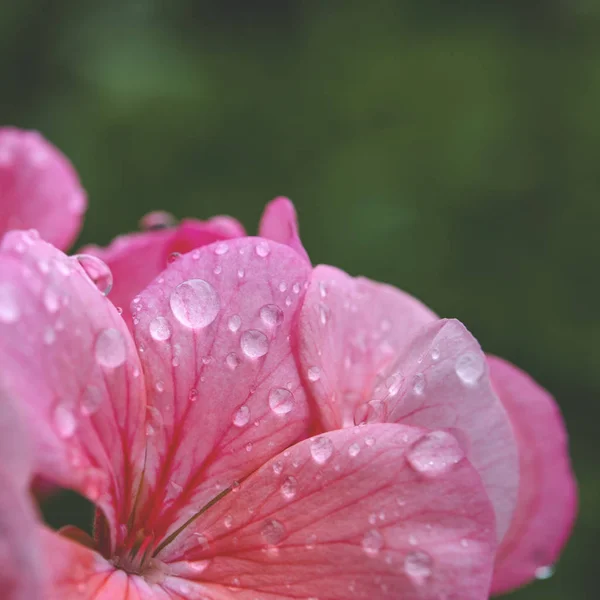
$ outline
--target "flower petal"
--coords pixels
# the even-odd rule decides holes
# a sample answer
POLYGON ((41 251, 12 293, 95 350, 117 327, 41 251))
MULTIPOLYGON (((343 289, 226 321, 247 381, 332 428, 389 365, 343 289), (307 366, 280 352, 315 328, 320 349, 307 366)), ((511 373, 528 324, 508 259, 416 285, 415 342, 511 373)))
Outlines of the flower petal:
POLYGON ((577 509, 577 490, 569 459, 565 427, 558 407, 550 394, 525 373, 506 361, 496 357, 487 356, 493 386, 507 410, 515 431, 518 444, 521 475, 517 507, 509 530, 498 551, 492 589, 493 593, 503 593, 526 583, 535 577, 539 569, 545 569, 556 561, 572 529, 577 509))
POLYGON ((287 197, 277 197, 267 205, 262 216, 259 228, 259 236, 290 246, 310 263, 308 255, 301 242, 298 231, 297 216, 293 203, 287 197))
POLYGON ((27 490, 31 474, 32 460, 27 432, 23 424, 23 417, 9 397, 0 388, 0 479, 1 483, 0 488, 0 589, 5 600, 42 600, 43 582, 44 575, 38 550, 37 527, 34 510, 27 490))
POLYGON ((147 381, 149 418, 147 426, 149 444, 146 474, 148 501, 139 518, 140 523, 154 532, 158 540, 174 530, 220 493, 306 433, 308 426, 308 410, 289 342, 290 331, 300 306, 310 274, 310 265, 288 247, 258 238, 241 238, 204 247, 179 258, 132 303, 135 333, 147 381))
POLYGON ((126 522, 131 508, 133 483, 143 464, 145 398, 141 368, 130 334, 111 303, 99 292, 76 258, 70 258, 28 233, 13 231, 4 237, 0 252, 0 384, 12 396, 22 403, 28 425, 34 433, 36 472, 48 481, 76 489, 101 506, 112 525, 126 522))
POLYGON ((114 283, 110 298, 112 302, 123 310, 123 317, 131 328, 131 314, 129 309, 132 299, 149 285, 166 267, 173 253, 184 254, 194 249, 217 241, 245 235, 243 227, 236 221, 228 217, 216 217, 208 221, 184 220, 178 227, 130 234, 118 237, 106 248, 88 246, 81 249, 82 253, 91 254, 98 257, 108 265, 113 273, 114 283))
POLYGON ((370 399, 377 373, 391 363, 406 349, 422 326, 436 319, 436 315, 415 298, 393 287, 360 278, 356 279, 333 267, 320 265, 315 268, 301 313, 298 327, 299 343, 299 356, 303 375, 306 379, 320 412, 323 428, 327 430, 354 424, 354 411, 370 399))
POLYGON ((22 131, 15 128, 0 128, 0 238, 7 230, 16 229, 36 228, 44 239, 60 248, 65 249, 73 242, 81 227, 83 215, 87 207, 86 195, 80 184, 77 174, 68 159, 55 147, 36 132, 22 131))
POLYGON ((335 431, 300 442, 273 459, 244 481, 236 493, 230 493, 205 512, 193 526, 197 535, 174 541, 168 561, 173 573, 187 579, 201 582, 210 589, 202 598, 327 598, 331 600, 386 598, 431 600, 443 597, 470 600, 487 598, 495 549, 494 514, 478 476, 467 460, 460 458, 457 440, 447 443, 447 468, 430 479, 411 466, 413 453, 428 436, 427 432, 413 427, 384 424, 335 431))

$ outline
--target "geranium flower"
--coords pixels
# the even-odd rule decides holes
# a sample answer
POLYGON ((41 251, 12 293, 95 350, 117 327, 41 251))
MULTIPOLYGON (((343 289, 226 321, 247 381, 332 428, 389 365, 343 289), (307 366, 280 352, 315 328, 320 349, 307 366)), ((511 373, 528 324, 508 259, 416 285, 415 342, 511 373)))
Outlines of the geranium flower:
MULTIPOLYGON (((303 440, 313 423, 292 349, 293 332, 311 273, 308 262, 290 247, 258 238, 241 238, 200 248, 176 260, 132 302, 135 342, 121 316, 86 273, 83 265, 25 231, 6 234, 0 250, 0 397, 20 408, 33 446, 32 471, 83 494, 98 506, 94 540, 70 529, 59 535, 39 524, 24 543, 15 527, 0 528, 2 559, 0 581, 5 598, 34 598, 31 585, 41 585, 43 599, 140 599, 411 598, 486 598, 489 587, 495 550, 494 514, 480 477, 452 436, 438 437, 419 426, 377 424, 331 431, 303 440), (35 554, 43 575, 28 568, 35 554), (438 467, 424 476, 428 459, 438 467)), ((14 482, 7 505, 29 514, 19 462, 8 461, 14 446, 1 444, 2 462, 14 482)))

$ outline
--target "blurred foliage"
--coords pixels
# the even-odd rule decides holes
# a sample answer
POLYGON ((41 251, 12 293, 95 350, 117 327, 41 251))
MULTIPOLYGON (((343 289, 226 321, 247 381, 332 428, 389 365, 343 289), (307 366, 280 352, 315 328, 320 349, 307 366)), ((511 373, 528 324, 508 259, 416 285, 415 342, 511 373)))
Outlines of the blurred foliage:
POLYGON ((304 243, 315 263, 325 262, 396 285, 417 295, 441 314, 463 319, 488 351, 510 358, 531 373, 558 397, 571 434, 572 453, 581 491, 581 513, 574 535, 553 578, 516 593, 514 599, 580 599, 594 596, 600 529, 600 480, 598 476, 600 392, 597 229, 600 222, 598 161, 600 154, 600 3, 594 0, 408 2, 399 0, 346 0, 342 3, 292 0, 153 0, 88 2, 84 0, 0 0, 0 122, 41 130, 75 162, 91 201, 81 242, 107 243, 116 234, 136 228, 139 217, 153 209, 167 209, 180 216, 236 215, 254 232, 263 204, 277 194, 290 195, 298 206, 304 243))

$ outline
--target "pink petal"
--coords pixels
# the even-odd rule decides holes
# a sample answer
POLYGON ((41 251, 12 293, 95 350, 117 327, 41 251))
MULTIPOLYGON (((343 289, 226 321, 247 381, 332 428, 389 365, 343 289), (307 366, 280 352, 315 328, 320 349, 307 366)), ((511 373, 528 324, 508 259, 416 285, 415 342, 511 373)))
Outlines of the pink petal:
POLYGON ((262 216, 259 228, 259 236, 290 246, 303 257, 306 261, 310 262, 308 255, 301 242, 299 236, 296 212, 293 204, 287 197, 277 197, 267 205, 262 216))
POLYGON ((80 184, 77 174, 70 162, 60 151, 36 132, 24 131, 13 128, 0 128, 0 239, 7 230, 16 229, 35 228, 45 240, 64 250, 71 244, 81 228, 83 215, 87 207, 86 195, 80 184))
POLYGON ((149 418, 146 430, 152 445, 148 449, 146 476, 148 500, 139 517, 140 524, 153 530, 158 541, 174 530, 215 497, 306 433, 308 426, 308 410, 289 342, 290 331, 299 309, 310 274, 310 265, 288 247, 258 238, 240 238, 203 247, 178 259, 132 303, 135 333, 147 381, 149 418), (280 291, 283 282, 286 291, 280 291))
POLYGON ((31 474, 32 460, 27 432, 23 423, 23 416, 8 396, 0 389, 0 578, 0 589, 3 600, 42 600, 44 575, 38 550, 37 527, 34 510, 28 492, 28 487, 31 474))
POLYGON ((245 235, 244 228, 236 221, 228 217, 216 217, 208 221, 185 220, 178 227, 130 234, 118 237, 106 248, 91 246, 83 248, 81 252, 99 257, 110 267, 114 278, 114 284, 110 296, 111 301, 123 310, 123 317, 131 328, 131 314, 129 309, 132 299, 150 284, 167 266, 168 262, 174 258, 174 253, 184 254, 194 249, 215 242, 245 235))
POLYGON ((315 268, 300 317, 299 326, 299 356, 303 375, 319 408, 323 429, 334 429, 347 425, 354 425, 354 413, 358 407, 370 399, 378 372, 394 361, 406 349, 422 326, 436 319, 436 315, 415 298, 393 287, 360 278, 356 279, 333 267, 320 265, 315 268))
POLYGON ((456 440, 441 432, 447 439, 429 458, 446 463, 434 478, 424 477, 412 464, 432 435, 418 428, 395 425, 373 425, 323 434, 294 445, 252 474, 241 486, 211 507, 192 526, 194 534, 178 538, 159 555, 184 582, 196 580, 208 589, 199 597, 253 599, 325 598, 333 600, 352 598, 373 599, 433 600, 444 597, 471 600, 487 598, 495 549, 494 514, 476 471, 463 456, 456 440))
POLYGON ((577 511, 577 490, 569 459, 565 427, 558 407, 550 395, 525 373, 506 361, 488 355, 488 363, 494 388, 505 406, 515 430, 519 451, 521 477, 517 507, 509 530, 498 551, 492 589, 493 593, 503 593, 526 583, 535 577, 538 570, 552 565, 557 559, 571 531, 577 511))
POLYGON ((141 367, 131 338, 124 323, 112 305, 100 292, 75 258, 70 258, 27 233, 15 231, 5 235, 0 251, 0 363, 2 367, 2 383, 9 394, 21 402, 28 425, 34 433, 37 474, 52 482, 76 489, 101 506, 111 524, 126 522, 130 512, 135 480, 143 464, 145 400, 141 367))
POLYGON ((458 321, 433 320, 436 316, 417 300, 395 289, 365 280, 355 280, 333 267, 316 267, 302 312, 298 329, 298 354, 302 372, 311 395, 320 410, 323 429, 333 429, 366 421, 406 423, 433 429, 450 429, 458 436, 475 468, 479 471, 495 508, 499 538, 508 529, 516 501, 518 481, 518 462, 516 445, 508 417, 490 385, 484 356, 476 340, 458 321))

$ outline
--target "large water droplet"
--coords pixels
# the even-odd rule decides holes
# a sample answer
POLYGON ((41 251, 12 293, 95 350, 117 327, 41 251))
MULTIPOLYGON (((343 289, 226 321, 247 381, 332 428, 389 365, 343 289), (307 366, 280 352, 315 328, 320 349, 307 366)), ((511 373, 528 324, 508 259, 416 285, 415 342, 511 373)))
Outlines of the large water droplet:
POLYGON ((414 584, 421 586, 425 584, 432 575, 432 559, 428 554, 422 551, 416 551, 408 554, 405 559, 404 564, 404 571, 414 584))
POLYGON ((85 272, 88 277, 98 290, 104 295, 108 295, 112 288, 113 282, 113 277, 110 269, 102 260, 95 256, 84 254, 78 254, 71 257, 78 262, 85 272))
POLYGON ((403 375, 399 372, 395 372, 386 379, 386 384, 388 391, 391 396, 395 395, 399 392, 402 385, 404 379, 403 375))
POLYGON ((362 541, 362 547, 364 551, 368 556, 373 557, 377 555, 384 546, 384 539, 382 535, 378 530, 372 529, 366 533, 362 541))
POLYGON ((355 442, 350 445, 348 449, 348 452, 351 457, 353 457, 357 456, 360 452, 360 446, 359 444, 355 442))
POLYGON ((236 314, 233 314, 228 320, 228 327, 230 331, 234 333, 238 331, 241 325, 242 321, 240 316, 236 314))
POLYGON ((485 365, 483 355, 475 352, 468 352, 458 357, 455 365, 455 369, 458 376, 466 385, 475 385, 485 371, 485 365))
POLYGON ((416 441, 410 448, 406 456, 407 461, 414 470, 426 476, 438 476, 448 471, 464 457, 463 451, 454 437, 450 434, 444 431, 434 431, 425 435, 416 441))
POLYGON ((257 245, 255 249, 256 254, 260 257, 264 258, 268 256, 270 252, 270 247, 267 241, 261 240, 257 245))
POLYGON ((322 436, 311 439, 310 448, 311 455, 315 462, 319 464, 323 464, 329 460, 333 452, 333 443, 328 437, 322 436))
POLYGON ((224 242, 221 242, 215 245, 214 251, 216 255, 222 255, 226 254, 229 250, 229 246, 224 242))
POLYGON ((426 386, 426 380, 424 374, 418 372, 414 377, 412 382, 413 390, 416 395, 421 395, 425 392, 426 386))
POLYGON ((275 519, 269 519, 262 525, 261 534, 266 543, 271 546, 276 546, 285 538, 286 534, 285 526, 279 521, 275 519))
POLYGON ((320 378, 321 373, 319 368, 315 366, 308 368, 307 374, 309 381, 314 382, 318 381, 320 378))
POLYGON ((126 349, 125 342, 121 333, 117 330, 113 328, 109 328, 100 332, 96 340, 95 347, 95 356, 97 361, 101 366, 109 368, 115 368, 120 366, 126 361, 126 349))
POLYGON ((270 327, 274 327, 279 325, 283 322, 284 314, 281 308, 276 305, 272 304, 264 305, 260 310, 260 318, 266 325, 270 327))
POLYGON ((10 284, 0 284, 0 321, 7 324, 16 322, 19 318, 21 313, 14 289, 10 284))
POLYGON ((240 341, 241 348, 245 355, 252 359, 256 359, 262 357, 267 353, 269 345, 266 335, 260 331, 253 329, 245 331, 241 336, 240 341))
POLYGON ((85 388, 81 400, 80 412, 85 416, 90 416, 96 413, 99 409, 103 400, 103 396, 101 390, 95 386, 92 385, 85 388))
POLYGON ((294 396, 290 391, 284 388, 271 388, 268 399, 270 408, 275 414, 282 415, 289 413, 293 409, 294 396))
POLYGON ((205 328, 215 320, 220 309, 220 300, 218 294, 211 284, 201 279, 192 279, 179 284, 172 292, 170 298, 170 306, 174 315, 179 322, 186 327, 194 329, 205 328))
POLYGON ((150 322, 149 328, 150 334, 153 339, 157 341, 164 341, 169 339, 171 335, 171 328, 169 323, 167 319, 163 316, 159 316, 154 319, 150 322))
POLYGON ((288 476, 284 481, 281 486, 280 490, 282 495, 285 499, 290 500, 294 498, 296 494, 297 490, 297 480, 292 476, 288 476))
POLYGON ((250 419, 250 410, 248 406, 242 405, 236 412, 233 418, 233 424, 237 427, 243 427, 247 425, 250 419))
POLYGON ((60 403, 54 410, 54 423, 58 434, 61 438, 66 439, 73 436, 77 427, 77 422, 73 413, 69 407, 60 403))

